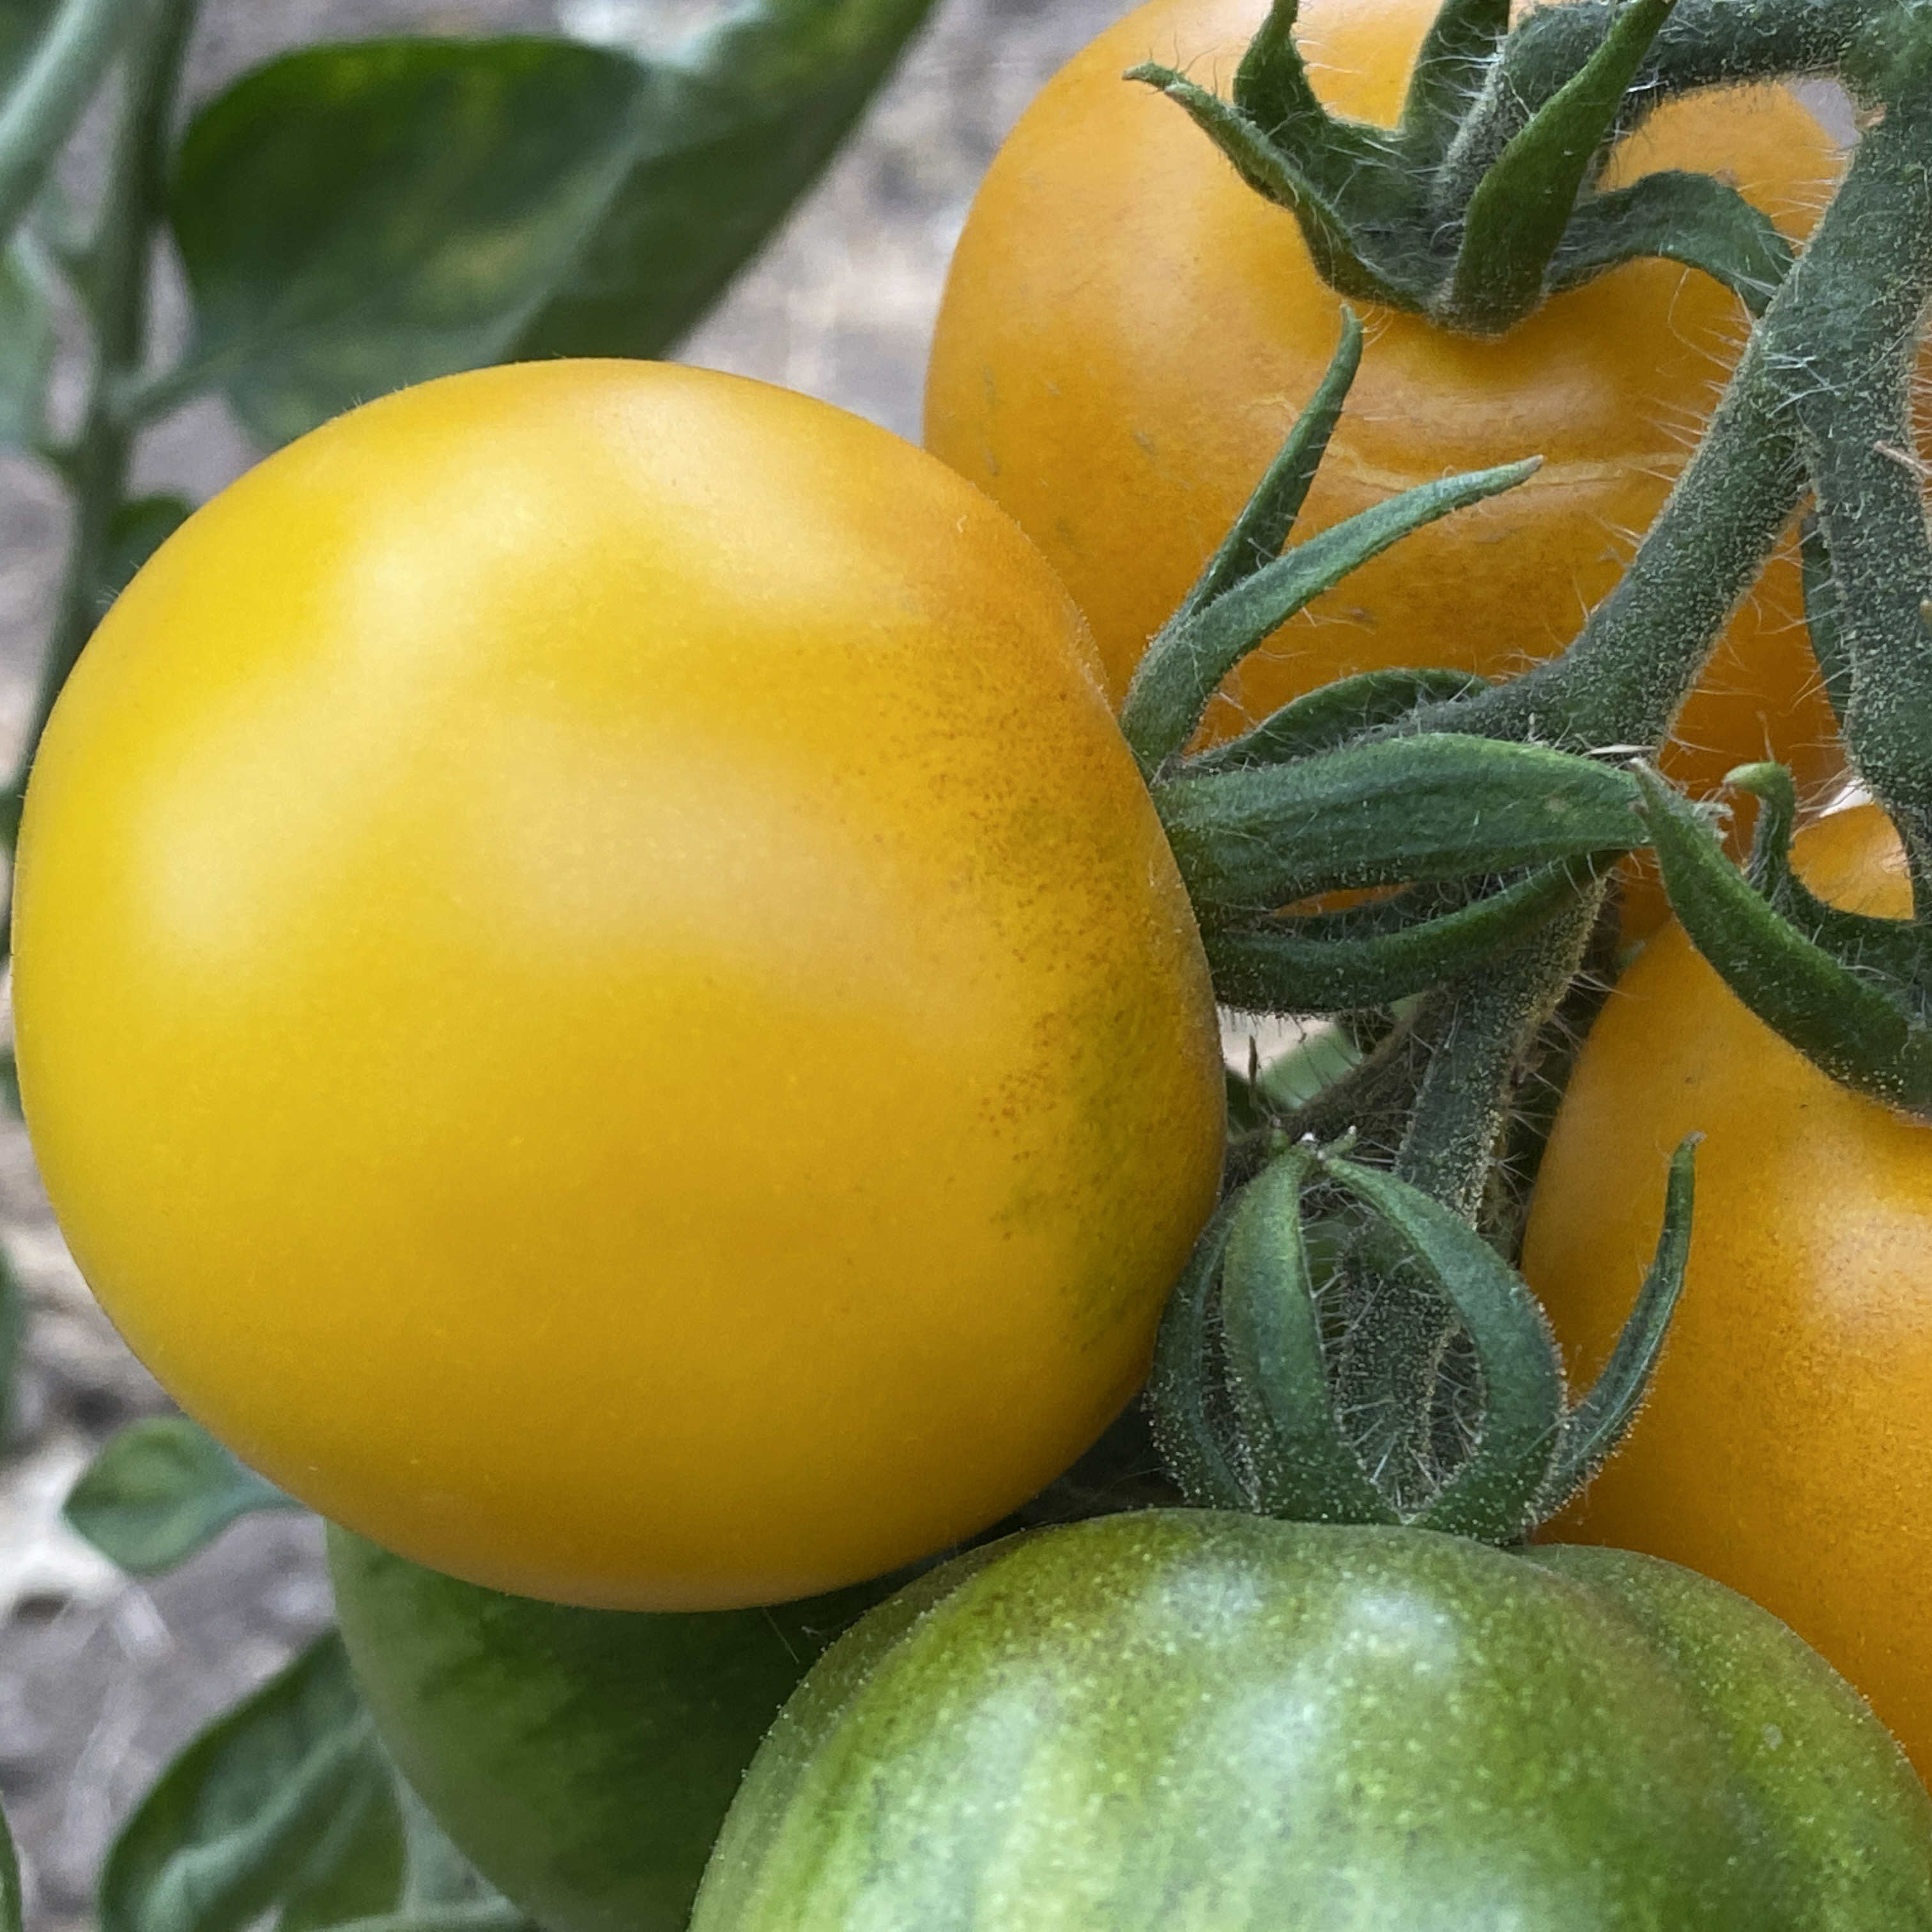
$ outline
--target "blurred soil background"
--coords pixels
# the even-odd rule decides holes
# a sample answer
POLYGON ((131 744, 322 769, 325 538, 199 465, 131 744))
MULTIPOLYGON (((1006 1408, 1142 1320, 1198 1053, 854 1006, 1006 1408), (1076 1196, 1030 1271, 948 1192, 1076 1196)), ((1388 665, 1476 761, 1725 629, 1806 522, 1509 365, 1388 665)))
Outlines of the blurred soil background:
MULTIPOLYGON (((297 1516, 254 1517, 175 1574, 141 1585, 125 1579, 61 1528, 58 1506, 94 1448, 127 1420, 167 1406, 90 1302, 45 1209, 22 1133, 0 1126, 0 1234, 31 1298, 26 1365, 0 1477, 0 1794, 22 1845, 29 1924, 38 1932, 76 1932, 90 1923, 93 1880, 110 1832, 175 1749, 237 1694, 270 1673, 331 1614, 315 1523, 297 1516)), ((1128 0, 940 0, 934 18, 848 148, 764 259, 753 266, 683 351, 686 359, 760 376, 830 399, 916 438, 926 344, 947 257, 976 184, 1005 131, 1048 74, 1126 7, 1128 0)), ((206 0, 191 61, 191 99, 199 100, 242 68, 307 41, 412 30, 471 34, 559 28, 604 41, 662 46, 722 10, 710 0, 206 0)), ((9 747, 23 725, 32 674, 59 577, 65 512, 58 490, 32 464, 0 462, 0 731, 9 747)), ((159 428, 143 448, 136 485, 206 496, 248 465, 254 453, 218 404, 202 404, 159 428)), ((84 184, 88 160, 85 132, 74 164, 84 184)))

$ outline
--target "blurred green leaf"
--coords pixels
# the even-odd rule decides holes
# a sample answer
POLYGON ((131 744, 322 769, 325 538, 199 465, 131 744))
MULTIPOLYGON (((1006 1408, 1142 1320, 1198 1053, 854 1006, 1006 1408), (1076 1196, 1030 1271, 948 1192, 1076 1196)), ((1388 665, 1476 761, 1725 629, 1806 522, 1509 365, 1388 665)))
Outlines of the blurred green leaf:
POLYGON ((926 0, 752 0, 674 60, 653 63, 627 174, 568 278, 518 342, 517 354, 658 356, 674 346, 704 316, 740 268, 760 250, 830 160, 934 2, 926 0))
POLYGON ((361 401, 404 384, 508 358, 568 353, 656 356, 676 344, 768 236, 833 152, 932 0, 763 0, 669 59, 650 62, 556 39, 401 40, 308 47, 246 74, 194 118, 181 148, 170 211, 197 309, 191 370, 220 386, 250 432, 273 446, 361 401))
POLYGON ((138 1576, 169 1570, 202 1549, 239 1516, 256 1510, 299 1508, 290 1498, 249 1469, 194 1423, 178 1417, 160 1417, 131 1424, 108 1442, 75 1486, 65 1504, 65 1516, 75 1531, 125 1570, 138 1576))
MULTIPOLYGON (((372 1918, 400 1902, 400 1827, 389 1768, 376 1748, 338 1639, 332 1631, 318 1639, 280 1675, 218 1719, 164 1769, 114 1842, 103 1868, 98 1912, 101 1932, 238 1932, 280 1904, 296 1910, 333 1894, 372 1918), (346 1872, 346 1862, 359 1856, 369 1861, 358 1873, 346 1872)), ((297 1916, 291 1927, 322 1922, 297 1916)))
POLYGON ((383 1761, 384 1775, 370 1774, 355 1782, 320 1838, 303 1862, 277 1920, 276 1932, 323 1932, 323 1929, 386 1914, 404 1903, 405 1840, 394 1778, 383 1761))
POLYGON ((58 0, 0 0, 0 88, 11 85, 58 9, 58 0))
POLYGON ((26 1294, 14 1264, 3 1246, 0 1246, 0 1448, 3 1448, 10 1437, 19 1371, 26 1327, 26 1294))
POLYGON ((16 1055, 11 1048, 0 1048, 0 1107, 16 1120, 23 1118, 16 1055))
POLYGON ((161 544, 188 518, 195 506, 185 498, 174 494, 154 494, 125 501, 116 508, 109 527, 107 551, 104 559, 98 590, 102 610, 111 604, 161 544))
POLYGON ((195 358, 214 372, 249 430, 272 446, 386 390, 502 358, 561 281, 620 183, 646 78, 623 56, 536 38, 472 42, 410 40, 306 48, 247 74, 197 115, 184 136, 172 196, 172 216, 196 306, 195 358))
POLYGON ((17 1856, 11 1834, 3 1813, 0 1813, 0 1932, 22 1932, 23 1918, 21 1879, 17 1856))
POLYGON ((45 395, 56 348, 51 268, 38 243, 26 235, 17 236, 0 255, 0 446, 16 448, 32 448, 43 434, 45 395))

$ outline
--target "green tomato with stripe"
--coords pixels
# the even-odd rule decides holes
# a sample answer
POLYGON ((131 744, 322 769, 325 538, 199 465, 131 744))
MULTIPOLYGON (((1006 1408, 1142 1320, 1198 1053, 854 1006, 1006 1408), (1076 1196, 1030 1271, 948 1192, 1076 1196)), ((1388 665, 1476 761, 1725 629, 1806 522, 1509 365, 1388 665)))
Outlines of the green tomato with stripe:
POLYGON ((1842 1679, 1779 1622, 1731 1592, 1671 1564, 1619 1552, 1550 1546, 1513 1552, 1414 1529, 1294 1524, 1205 1511, 1148 1510, 1027 1534, 973 1552, 921 1579, 860 1622, 806 1676, 754 1760, 706 1871, 695 1932, 1916 1932, 1932 1926, 1932 1803, 1891 1738, 1842 1679))

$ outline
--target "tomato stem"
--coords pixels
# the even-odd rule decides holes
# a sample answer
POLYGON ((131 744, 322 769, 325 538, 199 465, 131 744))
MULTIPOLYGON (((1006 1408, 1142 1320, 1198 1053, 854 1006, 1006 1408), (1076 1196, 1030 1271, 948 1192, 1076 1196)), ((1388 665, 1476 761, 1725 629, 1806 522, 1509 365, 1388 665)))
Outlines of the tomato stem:
POLYGON ((116 516, 126 500, 134 434, 114 404, 117 389, 139 376, 146 356, 154 232, 164 211, 168 144, 179 70, 196 15, 196 0, 146 0, 127 22, 123 88, 110 148, 106 182, 95 232, 74 278, 93 331, 94 351, 79 434, 58 459, 73 500, 74 520, 56 616, 38 676, 32 710, 10 792, 16 802, 53 704, 99 617, 116 516))

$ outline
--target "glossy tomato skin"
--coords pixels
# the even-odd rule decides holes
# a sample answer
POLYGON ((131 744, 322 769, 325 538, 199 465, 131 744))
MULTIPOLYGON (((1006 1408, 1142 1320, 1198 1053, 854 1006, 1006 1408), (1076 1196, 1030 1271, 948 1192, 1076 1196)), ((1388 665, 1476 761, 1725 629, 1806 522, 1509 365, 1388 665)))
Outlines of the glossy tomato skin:
MULTIPOLYGON (((1694 1238, 1683 1297, 1651 1398, 1627 1442, 1556 1532, 1652 1552, 1720 1578, 1789 1622, 1866 1695, 1925 1775, 1932 1775, 1932 1130, 1840 1088, 1748 1013, 1673 926, 1651 940, 1619 982, 1585 1046, 1538 1174, 1523 1262, 1579 1377, 1604 1358, 1654 1243, 1670 1148, 1686 1132, 1701 1132, 1694 1238)), ((1880 812, 1867 807, 1828 818, 1800 836, 1796 857, 1814 890, 1835 902, 1881 916, 1904 916, 1910 896, 1896 840, 1880 812)))
POLYGON ((338 1528, 330 1530, 328 1555, 339 1624, 357 1684, 387 1751, 453 1840, 492 1883, 552 1932, 682 1932, 706 1858, 746 1768, 782 1704, 809 1665, 856 1617, 892 1593, 897 1578, 771 1608, 690 1614, 593 1610, 505 1594, 437 1574, 338 1528))
POLYGON ((976 1552, 870 1614, 806 1677, 755 1760, 706 1874, 692 1932, 845 1932, 884 1925, 1006 1932, 1269 1932, 1304 1925, 1337 1932, 1489 1926, 1595 1932, 1655 1928, 1916 1928, 1932 1924, 1932 1804, 1887 1736, 1845 1685, 1772 1618, 1712 1583, 1640 1557, 1553 1550, 1522 1556, 1421 1532, 1282 1524, 1258 1518, 1177 1510, 1093 1521, 976 1552))
MULTIPOLYGON (((1121 74, 1151 59, 1226 91, 1268 0, 1151 0, 1100 35, 1038 96, 994 163, 960 239, 938 327, 927 390, 926 444, 1000 501, 1041 545, 1094 626, 1117 701, 1144 646, 1226 531, 1334 352, 1342 300, 1316 274, 1292 217, 1249 189, 1179 107, 1121 74)), ((1362 370, 1300 523, 1305 534, 1440 475, 1542 454, 1544 468, 1517 490, 1412 536, 1321 599, 1234 675, 1209 728, 1218 736, 1336 676, 1389 665, 1454 665, 1504 675, 1567 644, 1653 519, 1747 336, 1741 305, 1710 280, 1666 262, 1631 264, 1552 302, 1498 341, 1457 337, 1406 314, 1370 310, 1362 370)), ((1796 559, 1778 560, 1730 628, 1669 757, 1673 773, 1708 789, 1736 763, 1773 754, 1810 784, 1836 770, 1835 734, 1805 641, 1796 559)), ((1660 111, 1612 162, 1613 182, 1673 166, 1724 174, 1795 236, 1808 230, 1840 166, 1823 130, 1788 93, 1702 95, 1660 111)), ((1297 28, 1318 92, 1340 112, 1386 124, 1397 118, 1412 58, 1438 0, 1304 0, 1297 28)))
POLYGON ((323 1514, 435 1568, 496 1588, 606 1607, 716 1608, 814 1594, 952 1544, 1034 1493, 1094 1438, 1144 1376, 1161 1304, 1218 1186, 1223 1082, 1205 967, 1182 887, 1064 590, 1004 515, 932 458, 830 407, 742 380, 646 364, 550 362, 458 376, 368 405, 274 456, 190 520, 115 605, 64 694, 34 771, 22 834, 16 926, 20 1070, 34 1143, 62 1228, 107 1312, 172 1393, 243 1457, 323 1514))

